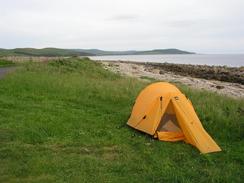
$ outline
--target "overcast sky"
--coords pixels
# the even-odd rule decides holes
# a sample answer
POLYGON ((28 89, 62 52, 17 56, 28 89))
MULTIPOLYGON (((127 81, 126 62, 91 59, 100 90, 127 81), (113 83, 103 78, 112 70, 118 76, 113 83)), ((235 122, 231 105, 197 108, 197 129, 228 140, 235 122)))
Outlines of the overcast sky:
POLYGON ((0 48, 31 47, 41 48, 46 47, 75 48, 96 48, 108 50, 142 50, 160 48, 175 48, 202 53, 244 53, 244 0, 138 0, 0 0, 0 48))

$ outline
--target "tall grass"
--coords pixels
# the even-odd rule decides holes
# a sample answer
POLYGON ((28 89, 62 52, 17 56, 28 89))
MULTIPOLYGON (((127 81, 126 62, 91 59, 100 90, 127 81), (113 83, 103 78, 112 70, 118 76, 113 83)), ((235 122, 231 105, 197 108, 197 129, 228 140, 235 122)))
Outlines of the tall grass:
POLYGON ((130 114, 133 103, 140 90, 149 84, 132 78, 123 77, 105 70, 97 63, 84 59, 69 59, 46 63, 31 63, 27 64, 12 74, 0 81, 0 182, 143 182, 239 182, 243 181, 244 145, 243 137, 244 111, 244 101, 233 99, 204 91, 196 91, 183 86, 179 86, 192 101, 203 124, 206 129, 222 148, 223 152, 204 155, 200 154, 198 150, 189 145, 182 142, 174 143, 161 142, 126 126, 126 122, 130 114))

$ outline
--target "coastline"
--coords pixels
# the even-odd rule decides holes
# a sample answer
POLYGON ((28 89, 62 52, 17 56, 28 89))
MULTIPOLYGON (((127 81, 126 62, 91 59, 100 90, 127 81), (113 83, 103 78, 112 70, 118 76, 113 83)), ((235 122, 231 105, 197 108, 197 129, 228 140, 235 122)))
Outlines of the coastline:
POLYGON ((182 64, 160 63, 137 62, 125 61, 104 61, 102 60, 100 61, 105 69, 118 73, 129 76, 148 80, 152 79, 166 81, 176 83, 180 83, 196 89, 212 91, 222 95, 226 95, 235 98, 244 98, 244 67, 236 67, 216 66, 198 65, 182 64))

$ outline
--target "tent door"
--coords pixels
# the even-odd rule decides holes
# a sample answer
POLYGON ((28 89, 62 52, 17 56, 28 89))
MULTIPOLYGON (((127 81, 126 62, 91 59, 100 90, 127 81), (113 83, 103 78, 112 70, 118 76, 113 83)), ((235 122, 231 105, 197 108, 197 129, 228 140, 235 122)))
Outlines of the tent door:
POLYGON ((170 102, 165 112, 162 117, 159 125, 157 129, 156 135, 160 140, 167 141, 177 141, 182 140, 184 139, 184 135, 178 123, 178 121, 174 111, 172 103, 170 102))
POLYGON ((158 128, 158 131, 166 131, 177 132, 181 132, 181 130, 178 124, 178 122, 175 114, 171 114, 165 113, 161 119, 161 121, 158 128))

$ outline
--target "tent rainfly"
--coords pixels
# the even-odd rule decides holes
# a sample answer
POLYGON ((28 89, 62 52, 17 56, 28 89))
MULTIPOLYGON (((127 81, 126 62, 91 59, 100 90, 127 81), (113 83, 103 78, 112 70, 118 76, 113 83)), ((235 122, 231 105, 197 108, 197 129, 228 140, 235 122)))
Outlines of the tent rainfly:
POLYGON ((190 100, 186 98, 184 94, 180 92, 180 90, 172 84, 164 82, 158 82, 148 86, 144 89, 141 92, 137 98, 135 103, 130 117, 127 123, 130 126, 136 129, 144 132, 148 134, 152 135, 160 140, 165 141, 169 141, 173 142, 182 140, 194 146, 199 149, 201 153, 207 153, 221 151, 220 147, 216 143, 211 137, 204 129, 194 109, 190 100))

